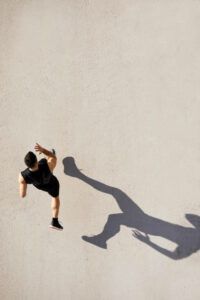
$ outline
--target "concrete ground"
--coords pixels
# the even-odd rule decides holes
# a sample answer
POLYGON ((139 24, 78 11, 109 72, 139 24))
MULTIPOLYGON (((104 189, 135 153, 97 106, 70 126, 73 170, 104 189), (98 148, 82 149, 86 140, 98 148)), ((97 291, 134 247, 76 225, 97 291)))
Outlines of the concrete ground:
POLYGON ((196 0, 143 0, 112 0, 106 1, 74 0, 0 0, 0 100, 1 159, 0 234, 1 238, 0 255, 0 299, 5 300, 122 300, 200 300, 199 282, 200 236, 200 103, 199 99, 200 89, 200 2, 196 0), (48 227, 51 218, 50 197, 29 185, 27 198, 19 199, 17 174, 26 167, 23 162, 25 154, 34 148, 36 142, 47 148, 53 147, 57 150, 58 163, 55 173, 60 182, 61 213, 60 218, 64 226, 64 232, 51 231, 48 227))

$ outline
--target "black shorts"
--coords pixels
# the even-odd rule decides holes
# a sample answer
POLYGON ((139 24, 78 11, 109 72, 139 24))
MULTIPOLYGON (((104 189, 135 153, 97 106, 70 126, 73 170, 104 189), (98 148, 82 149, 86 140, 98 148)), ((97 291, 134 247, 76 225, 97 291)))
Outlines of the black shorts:
POLYGON ((40 190, 47 192, 50 196, 54 197, 54 198, 59 196, 59 192, 60 186, 58 179, 53 175, 52 175, 48 183, 40 185, 38 185, 34 184, 35 187, 40 190))
POLYGON ((53 175, 50 179, 50 180, 47 184, 39 185, 35 185, 35 187, 46 192, 53 197, 58 197, 59 195, 59 191, 60 185, 58 179, 53 175))
POLYGON ((47 191, 49 194, 50 195, 53 197, 58 197, 59 195, 59 191, 60 185, 58 180, 54 175, 53 179, 48 187, 47 191))

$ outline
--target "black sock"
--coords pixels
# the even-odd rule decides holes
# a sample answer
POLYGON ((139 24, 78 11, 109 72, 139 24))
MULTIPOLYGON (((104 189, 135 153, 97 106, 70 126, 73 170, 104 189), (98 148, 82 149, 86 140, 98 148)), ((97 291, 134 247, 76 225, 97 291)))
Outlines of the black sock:
POLYGON ((58 222, 58 218, 52 218, 53 223, 54 222, 58 222))

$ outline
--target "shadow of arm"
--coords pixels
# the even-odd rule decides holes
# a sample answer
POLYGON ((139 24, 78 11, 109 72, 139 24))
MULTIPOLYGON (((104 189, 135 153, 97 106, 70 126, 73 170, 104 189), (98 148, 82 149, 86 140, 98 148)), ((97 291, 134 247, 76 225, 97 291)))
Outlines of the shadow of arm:
POLYGON ((147 243, 148 245, 162 254, 174 260, 178 260, 179 259, 184 257, 179 257, 177 254, 177 247, 173 252, 166 249, 150 241, 151 242, 147 243))
POLYGON ((144 243, 148 245, 152 248, 156 250, 162 254, 174 260, 177 260, 184 257, 185 256, 181 257, 179 254, 179 252, 180 248, 178 246, 173 252, 166 249, 154 243, 150 240, 148 235, 143 235, 139 232, 135 230, 133 232, 133 236, 144 243))
POLYGON ((101 192, 111 194, 113 193, 114 188, 98 181, 91 178, 83 174, 80 170, 76 165, 75 161, 73 157, 65 157, 63 160, 64 169, 64 173, 69 176, 71 176, 79 179, 83 181, 88 184, 95 189, 101 192))
POLYGON ((80 173, 78 177, 81 180, 88 184, 95 189, 101 192, 109 194, 113 194, 116 188, 113 187, 105 184, 96 180, 93 179, 87 176, 82 173, 80 173))
POLYGON ((95 189, 101 192, 112 195, 116 200, 120 208, 123 212, 127 212, 129 213, 134 211, 134 213, 138 212, 142 212, 142 210, 126 195, 123 191, 118 188, 113 187, 91 178, 82 173, 78 167, 76 165, 75 161, 73 157, 65 157, 63 160, 64 169, 64 173, 69 176, 71 176, 81 180, 95 189))

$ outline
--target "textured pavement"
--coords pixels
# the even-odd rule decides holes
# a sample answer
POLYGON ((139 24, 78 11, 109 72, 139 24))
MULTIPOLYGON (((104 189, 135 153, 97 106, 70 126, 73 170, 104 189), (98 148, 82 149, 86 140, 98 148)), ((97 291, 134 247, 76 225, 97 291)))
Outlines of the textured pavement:
POLYGON ((200 1, 146 0, 142 1, 120 0, 115 1, 29 0, 1 0, 0 5, 0 120, 1 156, 0 235, 1 239, 0 256, 0 298, 4 300, 134 300, 200 300, 199 284, 200 234, 200 103, 199 99, 200 89, 200 1), (18 173, 25 168, 23 159, 28 150, 33 150, 36 142, 49 149, 56 148, 58 163, 55 173, 61 184, 60 194, 61 204, 60 219, 65 227, 63 232, 52 231, 48 227, 51 218, 50 197, 29 185, 27 197, 20 200, 18 193, 18 173))

